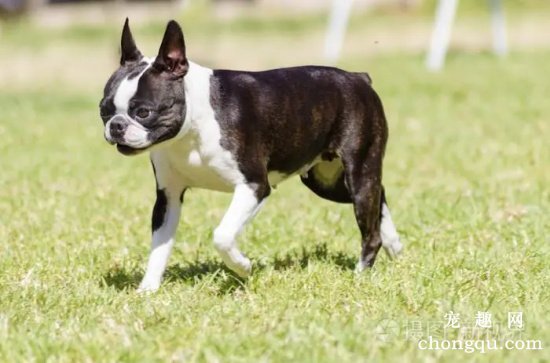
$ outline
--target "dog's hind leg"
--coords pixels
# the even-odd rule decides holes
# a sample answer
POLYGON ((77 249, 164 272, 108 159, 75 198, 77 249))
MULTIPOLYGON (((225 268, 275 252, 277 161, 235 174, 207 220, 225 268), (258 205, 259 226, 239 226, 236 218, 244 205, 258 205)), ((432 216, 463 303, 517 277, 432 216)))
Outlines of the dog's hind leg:
POLYGON ((384 249, 390 258, 394 258, 398 256, 401 251, 403 247, 398 234, 396 228, 394 224, 386 201, 384 188, 382 187, 381 197, 380 204, 380 232, 382 241, 382 245, 384 249))
POLYGON ((344 164, 346 168, 346 178, 353 203, 356 220, 361 233, 362 242, 360 258, 356 270, 361 271, 368 267, 372 267, 382 243, 380 231, 381 168, 381 161, 375 160, 368 160, 365 162, 356 156, 348 160, 344 159, 344 164))
POLYGON ((270 192, 270 188, 265 177, 265 182, 257 183, 240 184, 235 187, 234 194, 230 205, 221 222, 214 232, 214 244, 225 264, 238 275, 242 277, 247 277, 251 271, 251 263, 249 259, 243 255, 238 248, 236 239, 239 233, 248 221, 250 221, 259 210, 270 192))
POLYGON ((387 125, 381 101, 372 89, 367 94, 367 102, 363 114, 354 114, 354 120, 349 120, 347 124, 353 127, 349 134, 354 136, 346 139, 340 150, 345 172, 346 183, 353 203, 356 220, 361 233, 362 242, 360 258, 356 269, 360 271, 368 267, 372 267, 382 243, 381 228, 381 220, 383 207, 382 196, 383 189, 381 184, 383 159, 388 135, 387 125))

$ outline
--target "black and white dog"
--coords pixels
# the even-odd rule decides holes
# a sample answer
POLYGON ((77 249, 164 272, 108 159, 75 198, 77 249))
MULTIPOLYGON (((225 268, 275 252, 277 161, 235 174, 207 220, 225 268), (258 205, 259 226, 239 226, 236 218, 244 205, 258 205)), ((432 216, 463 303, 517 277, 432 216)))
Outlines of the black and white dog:
POLYGON ((158 290, 173 243, 185 191, 193 187, 233 193, 233 199, 224 217, 214 232, 214 245, 229 268, 242 277, 249 276, 252 262, 238 250, 236 239, 245 224, 253 218, 269 195, 272 186, 297 173, 305 185, 320 197, 340 203, 353 203, 356 218, 362 237, 362 249, 357 270, 372 266, 382 245, 391 257, 397 255, 402 247, 387 206, 381 181, 383 156, 388 135, 386 120, 380 99, 371 86, 371 81, 367 73, 351 73, 330 67, 308 66, 256 72, 207 69, 188 61, 182 30, 174 20, 168 23, 158 54, 155 58, 144 57, 137 48, 126 19, 122 33, 120 68, 108 79, 100 105, 105 139, 125 155, 135 155, 149 150, 156 179, 157 195, 152 215, 152 247, 145 275, 139 287, 141 291, 158 290))

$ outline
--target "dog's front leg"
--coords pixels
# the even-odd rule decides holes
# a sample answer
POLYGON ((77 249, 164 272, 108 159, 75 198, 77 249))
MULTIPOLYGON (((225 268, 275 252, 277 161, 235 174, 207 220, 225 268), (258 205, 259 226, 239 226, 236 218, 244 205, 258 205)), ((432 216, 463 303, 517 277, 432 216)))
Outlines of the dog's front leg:
POLYGON ((247 277, 251 271, 251 263, 249 259, 243 255, 237 247, 236 239, 239 233, 247 222, 259 211, 265 199, 270 194, 270 188, 267 182, 259 184, 255 183, 237 185, 230 205, 221 222, 214 232, 214 243, 224 262, 229 268, 242 277, 247 277))
POLYGON ((180 217, 181 207, 183 200, 183 194, 185 190, 182 188, 168 187, 160 189, 159 184, 157 187, 157 196, 152 215, 152 241, 151 250, 146 271, 137 292, 148 292, 155 291, 159 288, 168 260, 174 241, 174 237, 180 217))

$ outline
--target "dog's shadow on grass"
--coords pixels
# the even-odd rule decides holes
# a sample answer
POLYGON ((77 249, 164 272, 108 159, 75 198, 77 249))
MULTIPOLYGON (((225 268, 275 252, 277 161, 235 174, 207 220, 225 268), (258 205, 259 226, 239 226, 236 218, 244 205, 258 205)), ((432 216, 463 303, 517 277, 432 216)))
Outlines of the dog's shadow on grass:
MULTIPOLYGON (((210 275, 213 281, 217 283, 219 294, 225 294, 243 288, 246 280, 236 276, 220 261, 210 260, 198 260, 185 264, 174 264, 168 267, 164 276, 164 282, 171 283, 180 281, 189 282, 196 282, 210 275)), ((305 247, 298 251, 292 251, 282 255, 276 255, 270 262, 261 262, 253 259, 254 268, 253 273, 257 274, 270 267, 277 271, 295 268, 305 269, 313 261, 319 261, 333 264, 344 270, 351 270, 355 266, 356 258, 345 253, 329 251, 325 242, 310 248, 305 247)), ((136 289, 143 276, 143 270, 139 268, 126 269, 118 265, 109 269, 102 277, 102 284, 119 290, 136 289)))
POLYGON ((354 268, 357 261, 356 257, 340 251, 336 252, 329 250, 326 243, 321 243, 309 249, 304 246, 299 252, 295 251, 289 252, 282 256, 275 256, 272 262, 273 268, 276 270, 283 270, 298 267, 304 269, 309 265, 310 261, 319 261, 333 264, 344 270, 350 270, 354 268))
MULTIPOLYGON (((197 260, 189 264, 175 264, 168 267, 165 272, 163 282, 186 281, 193 281, 209 275, 213 275, 223 271, 231 273, 222 263, 211 260, 202 261, 197 260)), ((102 277, 102 283, 107 286, 113 287, 117 290, 136 289, 144 275, 144 271, 140 268, 132 268, 128 269, 118 266, 114 266, 107 271, 102 277)))

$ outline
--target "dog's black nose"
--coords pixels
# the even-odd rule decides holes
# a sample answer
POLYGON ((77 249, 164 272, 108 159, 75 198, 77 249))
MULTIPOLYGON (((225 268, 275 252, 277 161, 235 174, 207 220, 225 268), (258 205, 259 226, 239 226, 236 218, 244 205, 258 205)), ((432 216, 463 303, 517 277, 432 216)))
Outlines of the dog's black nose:
POLYGON ((114 118, 110 123, 110 133, 113 138, 118 138, 123 136, 125 131, 126 125, 126 124, 122 119, 118 118, 114 118))

